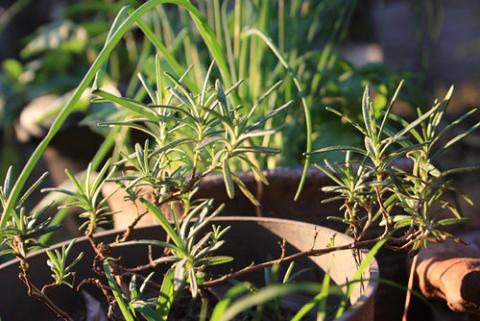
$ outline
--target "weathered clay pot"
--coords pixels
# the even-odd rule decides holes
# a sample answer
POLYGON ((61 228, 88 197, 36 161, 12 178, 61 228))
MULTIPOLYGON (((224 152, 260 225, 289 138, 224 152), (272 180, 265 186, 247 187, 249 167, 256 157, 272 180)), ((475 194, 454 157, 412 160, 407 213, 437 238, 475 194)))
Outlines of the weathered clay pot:
MULTIPOLYGON (((270 218, 224 217, 215 220, 213 224, 233 226, 225 236, 226 244, 219 250, 218 255, 233 255, 235 259, 232 265, 221 267, 223 272, 244 267, 254 261, 259 262, 274 257, 279 257, 281 252, 279 241, 286 239, 286 255, 299 251, 308 250, 314 247, 325 247, 335 234, 335 245, 351 243, 352 239, 333 230, 306 223, 270 218)), ((24 287, 17 278, 17 261, 12 261, 0 266, 0 275, 3 291, 0 291, 0 311, 3 321, 55 320, 50 311, 28 296, 24 287)), ((313 265, 319 268, 310 271, 305 276, 306 280, 318 281, 322 279, 325 270, 329 272, 334 283, 343 284, 354 276, 357 266, 352 250, 336 252, 322 256, 300 259, 296 265, 298 269, 313 265)), ((374 313, 374 294, 376 290, 376 282, 371 280, 378 279, 378 270, 376 261, 372 260, 369 269, 364 272, 364 285, 356 285, 350 299, 351 306, 339 320, 372 321, 374 313)), ((43 284, 50 282, 50 272, 46 264, 46 256, 44 251, 29 256, 31 276, 34 283, 43 284)), ((77 269, 77 280, 94 275, 90 265, 93 255, 85 238, 79 238, 71 255, 75 256, 80 251, 85 251, 85 256, 77 269)), ((83 304, 78 294, 66 289, 51 292, 56 303, 70 313, 83 308, 83 304)), ((147 263, 147 250, 143 247, 122 247, 113 255, 121 255, 125 266, 134 266, 147 263)), ((164 239, 165 235, 158 226, 141 227, 134 232, 137 239, 164 239)), ((115 230, 97 235, 99 241, 112 241, 121 230, 115 230)), ((264 274, 260 271, 247 276, 251 282, 261 283, 264 274)), ((59 248, 63 244, 57 244, 54 248, 59 248)))
POLYGON ((415 273, 419 288, 423 295, 430 299, 435 299, 444 301, 452 311, 480 315, 480 234, 477 230, 460 236, 465 243, 456 243, 450 240, 437 244, 432 244, 419 252, 415 273))
MULTIPOLYGON (((289 219, 307 222, 340 230, 345 227, 337 222, 327 219, 328 216, 338 216, 338 204, 320 204, 321 200, 327 197, 321 188, 332 183, 328 177, 319 171, 314 169, 310 170, 305 187, 298 201, 294 201, 294 197, 301 174, 301 169, 278 168, 273 170, 266 171, 265 174, 269 182, 269 186, 261 186, 261 196, 257 198, 261 204, 261 208, 257 208, 237 189, 235 199, 230 199, 226 194, 223 176, 219 174, 208 176, 202 181, 196 197, 201 198, 213 198, 217 204, 226 204, 223 213, 230 215, 272 217, 289 219)), ((116 228, 122 228, 127 226, 135 216, 136 208, 139 208, 139 213, 143 211, 140 203, 134 204, 123 199, 127 195, 122 191, 117 191, 110 198, 108 203, 114 213, 114 224, 116 228)), ((240 172, 238 176, 252 192, 258 196, 257 184, 251 172, 240 172)), ((110 195, 118 187, 113 183, 106 183, 103 189, 104 196, 110 195)), ((145 216, 140 223, 144 225, 153 224, 153 218, 145 216)))

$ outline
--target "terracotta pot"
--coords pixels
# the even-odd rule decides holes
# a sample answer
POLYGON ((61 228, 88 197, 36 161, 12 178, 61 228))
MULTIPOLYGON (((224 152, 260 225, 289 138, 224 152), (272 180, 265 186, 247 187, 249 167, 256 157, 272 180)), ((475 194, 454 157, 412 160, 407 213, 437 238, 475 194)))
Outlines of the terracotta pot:
MULTIPOLYGON (((219 250, 218 255, 232 255, 236 258, 232 264, 221 268, 214 272, 226 272, 249 265, 253 261, 259 262, 274 257, 278 257, 282 253, 278 243, 285 238, 287 255, 300 250, 308 250, 314 247, 324 247, 335 234, 335 245, 350 243, 352 239, 333 230, 306 223, 270 218, 225 217, 214 220, 213 224, 233 226, 225 237, 227 243, 219 250)), ((50 311, 28 296, 24 287, 17 278, 17 261, 13 260, 0 266, 3 291, 0 291, 0 312, 3 321, 55 320, 50 311)), ((346 250, 322 256, 302 259, 298 261, 296 266, 298 270, 313 265, 319 268, 309 271, 305 276, 306 280, 320 281, 324 275, 323 271, 328 270, 334 283, 343 284, 355 274, 357 267, 352 251, 346 250)), ((369 269, 364 273, 365 282, 362 287, 356 285, 350 299, 351 306, 339 320, 372 321, 374 312, 374 294, 376 290, 376 282, 367 280, 379 278, 376 260, 372 260, 369 269)), ((31 277, 34 283, 45 284, 51 281, 49 269, 45 263, 47 258, 45 252, 41 251, 30 256, 28 260, 31 266, 31 277)), ((82 250, 86 255, 77 269, 77 280, 94 275, 90 264, 93 254, 85 238, 79 238, 71 255, 74 256, 82 250)), ((52 296, 57 304, 71 313, 77 309, 82 309, 82 302, 79 295, 68 289, 56 289, 60 291, 52 291, 52 296)), ((145 247, 126 247, 117 249, 116 255, 121 255, 125 266, 133 266, 146 263, 147 256, 145 247)), ((134 232, 137 239, 164 239, 165 235, 158 226, 141 227, 134 232)), ((112 241, 121 230, 116 230, 98 234, 98 241, 112 241)), ((263 271, 248 275, 248 280, 255 283, 261 283, 263 279, 263 271)), ((63 244, 57 244, 54 248, 59 248, 63 244)))
POLYGON ((445 302, 450 309, 457 312, 480 315, 480 292, 479 288, 480 276, 480 233, 476 231, 465 234, 459 236, 466 244, 454 242, 450 240, 441 243, 429 245, 427 248, 421 250, 418 255, 418 261, 415 269, 416 279, 420 290, 423 295, 430 299, 436 299, 445 302))
MULTIPOLYGON (((300 198, 297 202, 293 200, 302 172, 300 168, 290 169, 284 167, 264 172, 269 182, 269 186, 262 186, 262 195, 258 198, 262 208, 257 208, 237 189, 235 199, 230 199, 226 194, 223 176, 218 174, 208 176, 201 182, 197 198, 213 198, 216 204, 226 204, 223 212, 229 215, 252 216, 274 217, 297 220, 311 223, 340 230, 346 227, 336 221, 328 220, 327 216, 338 216, 338 204, 330 204, 324 205, 319 202, 327 196, 321 191, 321 187, 331 184, 328 177, 319 171, 313 169, 309 171, 309 176, 300 198)), ((135 204, 124 200, 126 193, 120 190, 110 197, 108 203, 114 213, 114 228, 125 228, 135 216, 137 207, 141 213, 143 208, 140 203, 135 204)), ((255 195, 257 188, 257 184, 251 172, 242 172, 237 175, 255 195)), ((102 191, 105 197, 115 191, 117 185, 113 183, 106 183, 102 191)), ((146 215, 141 221, 142 226, 154 223, 154 219, 146 215)))

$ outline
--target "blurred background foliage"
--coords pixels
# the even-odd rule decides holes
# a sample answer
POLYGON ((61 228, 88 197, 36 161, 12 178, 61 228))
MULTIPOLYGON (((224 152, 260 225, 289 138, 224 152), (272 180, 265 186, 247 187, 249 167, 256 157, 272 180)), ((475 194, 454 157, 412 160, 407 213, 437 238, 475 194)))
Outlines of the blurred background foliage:
MULTIPOLYGON (((222 45, 232 82, 243 81, 239 89, 238 104, 251 107, 262 93, 281 80, 281 88, 267 98, 272 109, 292 99, 297 101, 284 118, 267 125, 283 129, 273 138, 273 145, 282 149, 283 153, 269 162, 258 159, 263 168, 301 164, 306 141, 305 126, 300 97, 304 97, 313 117, 313 149, 334 144, 360 144, 359 137, 324 110, 326 106, 337 108, 356 119, 360 115, 362 90, 368 84, 374 91, 374 106, 378 110, 384 107, 401 79, 407 80, 397 105, 400 112, 407 114, 418 107, 426 107, 432 94, 447 85, 449 78, 432 80, 431 65, 438 66, 438 44, 442 44, 444 33, 449 31, 448 10, 453 2, 446 0, 419 1, 295 0, 264 1, 260 0, 200 0, 192 1, 205 15, 218 40, 222 45), (296 91, 292 78, 275 55, 260 38, 246 36, 246 31, 256 29, 268 35, 304 87, 301 95, 296 91)), ((2 146, 1 171, 5 171, 8 162, 21 164, 23 157, 19 147, 39 139, 73 88, 77 85, 100 50, 108 35, 108 27, 122 5, 139 6, 142 1, 108 0, 71 1, 63 0, 32 0, 0 1, 0 58, 1 62, 0 85, 0 103, 2 146)), ((143 30, 149 29, 156 41, 152 43, 137 29, 126 34, 124 45, 114 51, 108 63, 108 81, 112 88, 125 97, 148 99, 137 75, 139 72, 149 83, 154 77, 155 52, 160 48, 162 69, 179 77, 191 66, 183 81, 189 84, 200 84, 211 60, 208 50, 186 13, 175 6, 166 5, 145 16, 143 30)), ((87 95, 77 106, 78 114, 67 124, 68 128, 89 126, 90 130, 100 137, 96 142, 100 144, 107 133, 105 128, 100 131, 94 124, 107 115, 114 120, 116 108, 109 103, 91 104, 87 95)), ((471 6, 475 7, 474 1, 465 1, 469 4, 453 5, 460 15, 471 6)), ((457 48, 460 52, 475 52, 474 40, 469 47, 457 48)), ((116 141, 126 142, 133 137, 127 131, 124 138, 116 141)), ((266 110, 257 110, 262 115, 266 110)))

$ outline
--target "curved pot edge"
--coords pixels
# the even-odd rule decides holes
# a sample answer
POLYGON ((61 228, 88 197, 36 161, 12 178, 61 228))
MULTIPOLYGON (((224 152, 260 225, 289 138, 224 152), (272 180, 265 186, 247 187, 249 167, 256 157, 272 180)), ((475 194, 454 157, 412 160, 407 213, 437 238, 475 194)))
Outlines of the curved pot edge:
MULTIPOLYGON (((358 310, 368 309, 367 304, 372 304, 372 310, 378 285, 379 271, 378 264, 375 258, 369 263, 369 269, 368 269, 370 276, 364 290, 359 298, 350 306, 348 308, 342 316, 334 321, 346 321, 357 320, 355 316, 358 310)), ((348 241, 353 240, 348 236, 332 229, 304 222, 285 219, 266 217, 252 217, 230 216, 224 216, 213 219, 215 221, 251 221, 267 223, 269 222, 289 224, 289 225, 294 224, 298 226, 309 227, 313 226, 317 229, 333 232, 348 241)), ((114 230, 103 231, 95 234, 96 237, 101 237, 113 235, 121 232, 125 229, 112 229, 114 230)), ((18 264, 18 259, 13 259, 0 265, 0 271, 10 266, 18 264)), ((71 240, 67 240, 53 245, 47 249, 56 249, 68 244, 71 240)), ((29 258, 40 256, 45 254, 46 249, 45 249, 34 252, 26 257, 29 258)), ((88 241, 87 237, 83 236, 74 239, 77 241, 88 241)), ((144 228, 148 228, 150 226, 144 226, 144 228)), ((155 225, 153 223, 150 227, 155 225)))

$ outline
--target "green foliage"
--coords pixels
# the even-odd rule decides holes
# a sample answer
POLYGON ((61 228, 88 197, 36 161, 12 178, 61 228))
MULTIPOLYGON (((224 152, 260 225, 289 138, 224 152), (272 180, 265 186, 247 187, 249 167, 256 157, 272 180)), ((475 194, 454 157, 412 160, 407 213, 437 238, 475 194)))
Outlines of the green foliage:
MULTIPOLYGON (((37 237, 52 232, 51 220, 40 220, 41 213, 25 214, 24 201, 39 184, 39 180, 21 196, 24 186, 47 146, 91 86, 92 103, 99 103, 100 127, 110 129, 107 138, 86 173, 77 177, 65 171, 74 189, 51 188, 44 191, 63 193, 68 198, 61 207, 81 209, 86 235, 95 254, 93 266, 107 281, 96 279, 104 293, 115 298, 109 303, 111 312, 117 306, 125 320, 168 320, 172 307, 189 292, 192 304, 201 299, 200 320, 207 320, 208 305, 205 298, 205 288, 212 276, 212 267, 231 262, 234 258, 215 253, 224 243, 223 237, 229 228, 213 225, 212 221, 224 207, 213 207, 213 200, 196 200, 194 195, 202 179, 213 173, 222 173, 227 195, 234 198, 238 188, 254 205, 259 203, 236 174, 239 169, 252 171, 257 179, 266 182, 261 170, 272 165, 302 160, 300 150, 306 150, 305 169, 297 195, 301 191, 311 156, 333 151, 347 151, 345 163, 332 163, 327 160, 321 169, 337 184, 324 189, 337 195, 327 201, 341 200, 344 217, 356 241, 362 241, 368 228, 377 221, 385 225, 385 234, 360 264, 355 278, 342 287, 333 285, 327 275, 322 284, 293 282, 302 271, 293 274, 293 263, 281 281, 277 262, 265 271, 267 287, 259 290, 247 284, 234 285, 219 301, 210 317, 211 321, 230 320, 243 313, 261 319, 265 310, 281 317, 279 297, 299 292, 316 295, 292 319, 301 320, 316 306, 318 321, 326 317, 328 296, 335 295, 343 298, 337 316, 342 314, 352 290, 350 282, 361 282, 362 276, 376 252, 387 241, 400 248, 412 246, 415 250, 429 241, 449 237, 438 228, 455 222, 459 219, 436 219, 429 211, 437 201, 456 215, 456 209, 440 198, 450 187, 440 179, 456 171, 441 171, 432 164, 434 159, 476 129, 478 124, 438 148, 443 133, 469 116, 464 116, 444 129, 440 126, 449 98, 425 112, 418 110, 418 118, 410 123, 390 112, 400 90, 391 89, 392 74, 386 69, 372 67, 356 68, 342 60, 334 48, 343 38, 355 5, 355 1, 238 1, 231 7, 228 1, 192 2, 185 0, 149 0, 134 10, 122 6, 100 46, 90 47, 84 36, 94 34, 97 27, 89 25, 78 26, 68 22, 43 29, 25 48, 24 56, 47 53, 43 62, 46 77, 56 70, 48 63, 59 59, 56 67, 65 69, 77 54, 89 49, 99 51, 85 75, 59 112, 49 131, 32 155, 14 184, 9 170, 0 193, 2 212, 0 223, 1 244, 20 259, 21 280, 30 287, 25 257, 29 251, 41 245, 37 237), (318 106, 336 94, 345 97, 332 111, 353 127, 363 139, 364 146, 332 146, 312 151, 312 145, 324 136, 323 129, 313 138, 314 122, 327 119, 318 106), (101 191, 105 182, 115 182, 138 210, 129 227, 110 244, 97 243, 94 233, 112 214, 101 191), (131 239, 135 226, 144 215, 152 215, 167 237, 163 240, 131 239), (114 257, 115 249, 124 246, 148 247, 148 264, 131 268, 122 266, 122 257, 114 257), (413 170, 408 172, 391 165, 401 156, 413 160, 413 170), (370 82, 377 88, 376 100, 371 100, 367 86, 360 101, 357 91, 370 82), (144 277, 142 272, 158 267, 160 287, 152 292, 154 273, 144 277), (126 39, 127 64, 121 64, 117 44, 126 39), (129 77, 126 89, 118 90, 123 76, 132 70, 137 77, 129 77), (138 52, 134 26, 145 36, 138 52), (405 226, 411 227, 401 239, 394 238, 393 233, 405 226), (132 142, 135 133, 149 137, 141 143, 132 142), (98 166, 113 146, 111 161, 98 166), (395 206, 404 209, 402 215, 392 215, 395 206), (383 103, 392 91, 394 96, 390 104, 383 103), (273 156, 284 151, 285 162, 273 156), (320 20, 330 27, 324 30, 318 24, 320 20), (361 105, 361 114, 349 108, 361 105), (300 105, 304 118, 298 115, 300 105), (316 37, 325 32, 320 42, 316 37)), ((81 259, 82 253, 69 263, 72 243, 60 250, 47 250, 55 285, 74 286, 74 267, 81 259)), ((24 72, 20 64, 10 61, 4 65, 7 77, 20 78, 24 72)), ((71 12, 89 10, 93 4, 77 4, 71 12)), ((95 3, 103 13, 112 9, 95 3)), ((23 82, 14 92, 21 93, 26 87, 23 82)))
MULTIPOLYGON (((295 293, 320 293, 322 290, 322 284, 314 283, 303 283, 296 283, 272 285, 261 289, 251 294, 242 297, 231 303, 234 298, 246 291, 245 285, 241 284, 231 289, 226 298, 218 303, 210 320, 211 321, 226 321, 231 320, 241 313, 251 308, 265 303, 274 299, 295 293)), ((329 295, 341 295, 342 293, 341 288, 332 286, 329 290, 329 295)))
POLYGON ((75 276, 75 272, 72 271, 74 267, 83 257, 83 252, 79 253, 75 259, 69 264, 67 262, 69 254, 75 242, 73 239, 67 246, 62 246, 61 250, 56 249, 54 250, 47 250, 46 253, 49 258, 47 264, 50 268, 53 274, 52 275, 56 285, 60 285, 63 284, 73 288, 73 284, 75 276))
POLYGON ((135 192, 146 188, 153 191, 153 198, 159 202, 192 189, 199 180, 212 172, 222 170, 228 195, 233 199, 236 185, 254 203, 254 198, 230 168, 234 165, 250 170, 257 174, 261 172, 259 166, 249 158, 248 154, 273 154, 279 151, 272 148, 256 145, 257 141, 275 133, 276 129, 264 128, 264 124, 287 109, 291 101, 275 109, 264 117, 256 117, 254 111, 261 106, 260 102, 248 108, 241 106, 233 106, 228 99, 242 84, 237 84, 225 91, 219 80, 215 80, 215 86, 209 86, 207 78, 203 84, 202 91, 197 93, 170 74, 162 74, 158 70, 155 83, 163 83, 167 78, 171 84, 167 93, 158 91, 151 93, 152 104, 145 104, 141 102, 115 96, 98 89, 95 94, 121 107, 128 109, 129 115, 127 120, 116 120, 100 122, 101 126, 120 126, 145 133, 149 137, 143 145, 136 144, 132 154, 123 154, 121 164, 128 164, 128 170, 125 174, 114 179, 125 187, 132 199, 136 199, 135 192), (241 114, 242 109, 250 110, 245 116, 241 114), (190 178, 190 183, 185 184, 185 177, 190 178))
POLYGON ((401 89, 401 83, 392 98, 387 109, 381 112, 378 118, 374 116, 375 111, 367 87, 364 92, 362 106, 363 122, 359 123, 346 115, 331 109, 364 137, 364 148, 348 146, 335 146, 318 149, 312 153, 321 154, 334 151, 347 152, 344 163, 332 164, 325 160, 321 170, 332 179, 335 185, 322 188, 325 192, 336 194, 325 201, 340 201, 344 216, 341 220, 347 224, 354 237, 358 240, 362 239, 370 226, 378 220, 385 228, 384 237, 391 237, 390 242, 393 247, 418 249, 427 245, 429 241, 438 242, 451 236, 442 230, 442 226, 463 222, 457 209, 444 196, 446 192, 453 190, 448 175, 453 172, 471 171, 479 168, 462 168, 442 171, 438 165, 439 156, 480 127, 480 122, 447 141, 442 136, 478 110, 474 109, 448 125, 444 125, 442 121, 452 94, 453 87, 448 92, 442 102, 435 102, 433 107, 425 111, 417 110, 417 117, 410 122, 390 112, 401 89), (402 237, 393 237, 392 234, 408 226, 402 237), (410 163, 410 168, 398 165, 402 160, 404 164, 410 163), (445 218, 444 211, 451 213, 452 218, 445 218))
MULTIPOLYGON (((30 251, 42 246, 38 239, 43 235, 50 233, 59 227, 55 225, 51 225, 51 218, 45 217, 45 213, 48 208, 43 208, 39 210, 29 213, 24 205, 28 198, 33 192, 42 182, 48 173, 45 173, 27 189, 18 202, 16 207, 11 210, 10 218, 6 223, 5 227, 0 230, 2 237, 0 244, 2 248, 0 255, 13 254, 19 258, 23 259, 30 251)), ((5 207, 12 188, 13 180, 12 167, 9 167, 2 186, 0 186, 0 205, 3 211, 5 211, 5 207)))
POLYGON ((64 171, 74 187, 74 191, 58 188, 46 188, 41 191, 48 192, 56 192, 64 194, 68 196, 67 201, 60 207, 67 208, 80 208, 84 212, 79 215, 79 217, 87 220, 79 228, 86 228, 87 234, 92 234, 98 225, 104 224, 108 222, 108 218, 111 214, 106 203, 107 198, 102 197, 101 190, 105 181, 113 172, 113 170, 108 173, 110 163, 108 160, 98 174, 93 173, 91 163, 88 167, 83 181, 79 181, 68 169, 64 171))
POLYGON ((103 270, 107 279, 108 285, 112 292, 115 298, 116 302, 120 309, 123 317, 127 321, 135 321, 135 313, 131 310, 126 298, 125 297, 117 283, 114 276, 110 270, 110 267, 106 259, 103 264, 103 270))

